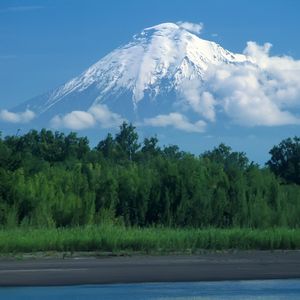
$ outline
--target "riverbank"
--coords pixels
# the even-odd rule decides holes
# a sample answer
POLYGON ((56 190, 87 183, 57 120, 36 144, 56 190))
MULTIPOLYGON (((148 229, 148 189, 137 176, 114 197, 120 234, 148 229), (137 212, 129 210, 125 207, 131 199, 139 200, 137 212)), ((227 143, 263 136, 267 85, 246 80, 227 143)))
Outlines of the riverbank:
POLYGON ((271 279, 283 279, 300 278, 300 251, 237 251, 235 252, 209 253, 197 255, 153 256, 140 256, 108 257, 96 258, 87 256, 61 259, 53 258, 25 259, 21 260, 2 258, 0 262, 0 286, 48 286, 94 284, 132 283, 151 282, 178 282, 236 280, 271 279))

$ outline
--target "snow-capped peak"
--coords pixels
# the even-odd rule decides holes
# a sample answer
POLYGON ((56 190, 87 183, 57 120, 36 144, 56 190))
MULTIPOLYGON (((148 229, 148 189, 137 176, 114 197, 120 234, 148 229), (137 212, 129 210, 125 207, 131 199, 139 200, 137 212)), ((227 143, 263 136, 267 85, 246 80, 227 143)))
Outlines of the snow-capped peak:
POLYGON ((173 23, 163 23, 158 25, 144 29, 141 33, 134 36, 132 41, 124 46, 113 51, 100 60, 80 75, 68 82, 52 94, 43 110, 46 110, 69 94, 75 92, 81 92, 92 86, 96 86, 98 93, 94 100, 93 104, 106 102, 107 95, 118 95, 126 90, 131 93, 133 102, 135 106, 144 98, 145 92, 154 97, 160 93, 171 89, 178 90, 184 80, 196 78, 203 79, 203 75, 210 64, 217 64, 226 62, 231 63, 247 61, 247 57, 240 54, 234 54, 224 49, 216 43, 202 39, 178 25, 173 23), (162 82, 166 83, 162 86, 162 82))
POLYGON ((179 28, 179 26, 177 24, 169 22, 165 22, 167 23, 163 23, 150 27, 144 29, 143 32, 151 30, 178 30, 179 28))

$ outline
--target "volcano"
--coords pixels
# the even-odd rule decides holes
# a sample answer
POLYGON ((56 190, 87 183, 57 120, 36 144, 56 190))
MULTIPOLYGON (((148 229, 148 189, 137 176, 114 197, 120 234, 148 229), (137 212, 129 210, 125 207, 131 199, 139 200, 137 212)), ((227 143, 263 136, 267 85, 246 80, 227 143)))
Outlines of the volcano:
POLYGON ((81 74, 59 87, 49 92, 29 100, 15 108, 14 112, 23 112, 24 116, 32 114, 32 127, 68 128, 78 130, 96 126, 104 128, 113 127, 125 120, 138 124, 151 125, 160 124, 164 126, 171 122, 179 123, 182 129, 188 131, 203 131, 207 121, 214 120, 213 101, 208 93, 203 93, 201 97, 193 95, 196 87, 197 91, 205 81, 209 69, 221 65, 245 64, 251 62, 250 58, 241 54, 236 54, 226 50, 216 43, 202 39, 178 24, 170 23, 165 23, 145 29, 139 34, 135 35, 130 43, 116 49, 101 59, 81 74))

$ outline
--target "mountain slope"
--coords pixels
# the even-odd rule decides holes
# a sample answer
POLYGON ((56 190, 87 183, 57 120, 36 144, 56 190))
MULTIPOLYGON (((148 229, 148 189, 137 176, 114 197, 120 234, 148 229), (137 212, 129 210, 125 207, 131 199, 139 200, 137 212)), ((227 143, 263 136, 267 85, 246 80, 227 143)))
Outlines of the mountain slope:
POLYGON ((62 116, 73 111, 86 111, 98 105, 103 105, 111 111, 116 112, 120 116, 131 121, 144 118, 143 111, 151 112, 151 106, 156 107, 155 112, 172 112, 174 106, 185 92, 186 88, 186 83, 194 80, 200 83, 204 80, 205 73, 210 65, 229 64, 240 64, 250 60, 246 56, 239 54, 234 54, 224 49, 216 43, 204 40, 181 27, 172 23, 165 23, 145 29, 139 35, 135 35, 130 43, 111 52, 81 74, 55 90, 30 100, 15 109, 18 111, 29 110, 34 112, 39 119, 48 122, 58 115, 62 116))

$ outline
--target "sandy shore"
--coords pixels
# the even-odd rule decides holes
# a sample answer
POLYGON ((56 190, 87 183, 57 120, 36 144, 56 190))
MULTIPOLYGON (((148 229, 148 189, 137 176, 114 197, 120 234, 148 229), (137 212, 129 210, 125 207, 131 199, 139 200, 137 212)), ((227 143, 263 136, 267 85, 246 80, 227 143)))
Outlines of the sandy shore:
POLYGON ((97 284, 156 282, 212 281, 227 280, 275 279, 300 278, 300 251, 278 251, 274 252, 262 251, 251 251, 251 252, 217 253, 188 256, 138 256, 124 257, 82 258, 78 257, 63 259, 52 258, 15 260, 11 259, 0 259, 0 286, 39 286, 62 285, 97 284))

